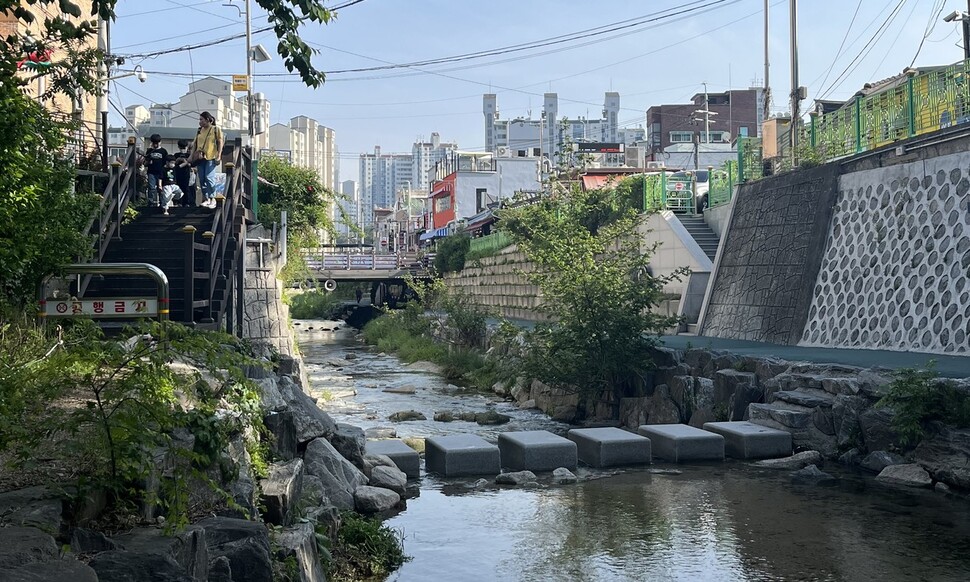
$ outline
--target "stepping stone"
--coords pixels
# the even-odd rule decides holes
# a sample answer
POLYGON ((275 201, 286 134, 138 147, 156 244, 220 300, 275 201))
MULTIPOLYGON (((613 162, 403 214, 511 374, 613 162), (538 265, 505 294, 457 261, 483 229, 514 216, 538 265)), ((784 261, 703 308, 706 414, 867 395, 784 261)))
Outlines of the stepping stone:
POLYGON ((651 463, 651 441, 647 438, 615 427, 602 427, 600 428, 574 429, 567 432, 567 438, 576 443, 577 447, 579 460, 590 466, 599 468, 624 465, 647 464, 651 463))
POLYGON ((653 444, 654 451, 657 456, 671 462, 679 462, 705 460, 723 460, 725 448, 723 436, 684 424, 658 424, 656 425, 641 425, 638 429, 638 433, 649 438, 653 444))
POLYGON ((725 441, 725 451, 728 456, 739 459, 757 459, 787 457, 792 455, 792 435, 788 432, 763 426, 746 421, 734 421, 730 422, 708 422, 703 424, 703 429, 721 435, 725 441))
POLYGON ((560 467, 575 469, 577 465, 577 444, 567 439, 544 430, 509 432, 499 434, 498 443, 503 467, 514 471, 528 470, 533 471, 551 471, 560 467))
POLYGON ((420 471, 419 453, 399 439, 385 439, 387 440, 368 441, 365 446, 365 450, 367 454, 374 454, 385 455, 391 459, 395 464, 397 468, 406 474, 408 479, 413 479, 419 477, 420 471))
POLYGON ((500 452, 498 446, 489 443, 480 437, 468 434, 461 434, 439 437, 430 437, 425 440, 426 470, 446 477, 491 474, 497 474, 501 473, 500 452))

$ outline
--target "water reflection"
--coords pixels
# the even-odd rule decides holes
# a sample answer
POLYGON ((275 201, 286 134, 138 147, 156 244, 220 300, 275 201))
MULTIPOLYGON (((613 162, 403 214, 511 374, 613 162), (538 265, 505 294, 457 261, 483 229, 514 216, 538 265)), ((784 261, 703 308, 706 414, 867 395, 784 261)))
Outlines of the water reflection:
MULTIPOLYGON (((579 470, 584 480, 577 484, 529 489, 499 488, 491 484, 470 488, 476 479, 444 479, 422 476, 420 497, 408 501, 408 508, 387 522, 405 533, 405 551, 415 558, 390 578, 399 581, 635 581, 660 580, 765 581, 786 580, 839 581, 970 580, 970 504, 928 491, 900 490, 879 485, 869 477, 839 473, 837 468, 825 467, 841 478, 837 486, 821 488, 793 485, 786 473, 761 470, 730 460, 723 464, 679 467, 681 474, 655 474, 647 470, 631 470, 610 474, 579 470)), ((480 427, 472 423, 437 423, 432 420, 394 424, 399 436, 419 436, 466 431, 494 439, 497 430, 546 428, 560 433, 566 428, 531 412, 519 411, 485 396, 456 394, 439 378, 407 369, 391 357, 370 353, 346 332, 302 333, 303 353, 316 364, 310 374, 356 396, 323 405, 337 420, 365 427, 386 426, 389 412, 414 408, 431 417, 436 409, 476 410, 495 407, 515 418, 505 427, 480 427), (382 393, 383 386, 407 384, 417 388, 412 396, 382 393), (342 358, 349 352, 358 356, 339 370, 325 362, 342 358)))

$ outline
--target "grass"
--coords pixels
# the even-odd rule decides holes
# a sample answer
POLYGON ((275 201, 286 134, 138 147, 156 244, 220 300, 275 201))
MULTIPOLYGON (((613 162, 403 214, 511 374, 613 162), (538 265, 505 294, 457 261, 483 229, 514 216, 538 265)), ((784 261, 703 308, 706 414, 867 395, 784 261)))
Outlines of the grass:
POLYGON ((378 519, 365 517, 352 512, 343 514, 340 528, 330 551, 332 556, 328 579, 335 582, 347 582, 359 580, 382 579, 412 559, 403 551, 403 537, 401 533, 386 526, 378 519))

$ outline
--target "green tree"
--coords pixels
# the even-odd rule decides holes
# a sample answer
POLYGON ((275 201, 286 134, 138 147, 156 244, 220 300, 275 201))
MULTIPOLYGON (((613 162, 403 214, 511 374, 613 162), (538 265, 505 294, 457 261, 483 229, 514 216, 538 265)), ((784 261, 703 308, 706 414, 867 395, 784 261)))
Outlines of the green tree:
POLYGON ((331 190, 323 187, 316 172, 293 164, 287 160, 276 157, 268 157, 260 160, 259 173, 268 183, 261 184, 259 190, 261 218, 265 221, 279 222, 282 210, 287 212, 288 235, 288 263, 281 277, 287 281, 304 279, 307 270, 300 251, 304 249, 318 247, 320 243, 320 231, 327 231, 335 235, 334 223, 330 212, 337 197, 331 190))
POLYGON ((468 234, 461 232, 445 237, 437 243, 434 265, 438 273, 455 272, 460 271, 464 268, 466 257, 470 247, 470 238, 468 234))
POLYGON ((96 197, 73 193, 73 166, 59 156, 71 125, 56 121, 39 105, 24 94, 16 83, 0 78, 0 135, 5 136, 0 142, 0 266, 0 301, 23 304, 35 296, 39 278, 76 259, 90 244, 81 234, 89 219, 96 197))
POLYGON ((650 276, 649 263, 655 246, 644 246, 639 228, 644 218, 635 207, 630 182, 625 182, 612 189, 584 191, 577 186, 543 199, 536 204, 503 211, 501 224, 536 268, 528 276, 541 290, 543 302, 541 308, 552 320, 527 333, 528 348, 524 351, 523 364, 529 374, 553 386, 581 394, 580 415, 584 415, 583 406, 605 394, 610 396, 616 414, 620 398, 634 395, 642 377, 653 365, 647 350, 658 343, 657 335, 677 323, 677 319, 653 311, 664 298, 663 287, 678 276, 658 277, 650 276))

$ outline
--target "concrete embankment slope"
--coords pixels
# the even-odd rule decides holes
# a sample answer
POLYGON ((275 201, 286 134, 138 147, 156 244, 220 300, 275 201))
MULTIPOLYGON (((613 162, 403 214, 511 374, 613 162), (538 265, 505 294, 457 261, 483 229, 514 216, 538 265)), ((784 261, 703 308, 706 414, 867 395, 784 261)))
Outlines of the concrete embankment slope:
POLYGON ((970 153, 966 152, 970 139, 963 136, 943 143, 911 142, 901 150, 891 149, 812 169, 797 171, 743 185, 738 192, 703 310, 700 336, 819 347, 907 351, 960 355, 970 355, 970 153))

